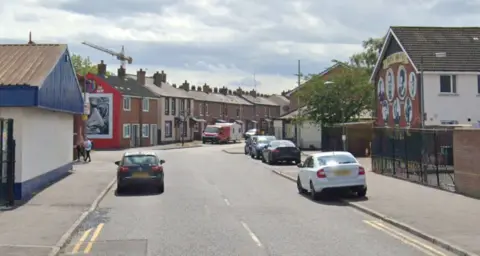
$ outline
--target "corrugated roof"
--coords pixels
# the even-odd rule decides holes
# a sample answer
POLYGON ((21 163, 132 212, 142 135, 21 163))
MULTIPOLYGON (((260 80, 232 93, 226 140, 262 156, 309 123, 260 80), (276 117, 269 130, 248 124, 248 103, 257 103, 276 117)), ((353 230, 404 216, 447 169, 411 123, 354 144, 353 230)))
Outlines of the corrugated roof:
POLYGON ((67 44, 37 44, 33 45, 27 44, 14 44, 10 45, 0 45, 0 86, 13 86, 18 85, 41 86, 46 78, 58 62, 60 58, 67 48, 67 44))

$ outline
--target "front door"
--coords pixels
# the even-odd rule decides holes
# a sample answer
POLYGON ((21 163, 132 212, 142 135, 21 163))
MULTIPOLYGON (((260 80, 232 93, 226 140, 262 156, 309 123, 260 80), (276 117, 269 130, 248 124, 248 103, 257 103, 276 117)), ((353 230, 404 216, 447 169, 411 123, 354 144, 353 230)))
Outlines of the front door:
POLYGON ((156 145, 157 143, 157 124, 151 124, 150 127, 150 144, 152 145, 156 145))
POLYGON ((132 124, 131 141, 131 147, 138 147, 140 144, 140 129, 139 124, 132 124))

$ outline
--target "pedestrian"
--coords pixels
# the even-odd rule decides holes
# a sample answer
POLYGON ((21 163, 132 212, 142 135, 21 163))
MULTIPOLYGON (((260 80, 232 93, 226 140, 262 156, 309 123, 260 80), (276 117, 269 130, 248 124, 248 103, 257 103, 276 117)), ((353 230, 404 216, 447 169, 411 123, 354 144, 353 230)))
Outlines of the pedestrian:
POLYGON ((91 162, 91 157, 90 155, 92 147, 92 143, 90 139, 88 138, 87 137, 84 143, 85 154, 84 156, 84 160, 86 163, 88 159, 88 162, 91 162))
POLYGON ((78 142, 75 147, 77 155, 76 153, 76 161, 80 161, 80 157, 81 157, 85 158, 84 151, 83 142, 78 142))

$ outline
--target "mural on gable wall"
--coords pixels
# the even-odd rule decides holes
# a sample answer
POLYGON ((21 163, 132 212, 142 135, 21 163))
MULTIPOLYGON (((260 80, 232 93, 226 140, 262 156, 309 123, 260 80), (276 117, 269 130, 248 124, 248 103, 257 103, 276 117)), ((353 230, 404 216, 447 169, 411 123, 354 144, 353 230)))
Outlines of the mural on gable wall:
POLYGON ((416 74, 412 64, 409 61, 407 56, 393 39, 386 51, 386 55, 382 62, 376 79, 377 87, 377 126, 390 127, 401 127, 412 128, 421 126, 420 111, 420 103, 417 82, 418 75, 416 74))
POLYGON ((113 135, 113 95, 110 93, 105 93, 103 87, 94 80, 85 80, 86 89, 88 93, 88 99, 90 106, 90 113, 86 122, 86 133, 89 138, 94 139, 111 139, 113 135))

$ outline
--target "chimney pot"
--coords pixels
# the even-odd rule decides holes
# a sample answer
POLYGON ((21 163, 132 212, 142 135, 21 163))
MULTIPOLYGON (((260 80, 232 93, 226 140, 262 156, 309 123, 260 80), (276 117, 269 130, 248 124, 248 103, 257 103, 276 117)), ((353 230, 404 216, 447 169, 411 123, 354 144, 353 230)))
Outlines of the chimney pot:
POLYGON ((100 63, 100 64, 97 65, 97 75, 100 77, 105 77, 106 73, 106 65, 102 59, 100 63))
POLYGON ((181 88, 185 90, 185 91, 189 91, 190 87, 189 83, 185 80, 185 81, 181 86, 181 88))
POLYGON ((214 93, 218 93, 218 88, 216 87, 214 87, 213 91, 214 93))
POLYGON ((195 85, 192 85, 191 87, 191 91, 196 91, 196 89, 195 85))
POLYGON ((197 89, 197 91, 202 91, 202 87, 200 86, 198 86, 197 89))
POLYGON ((172 84, 172 87, 177 88, 177 85, 176 84, 172 84))
POLYGON ((168 82, 167 81, 167 74, 163 72, 165 71, 163 69, 161 72, 160 81, 164 83, 168 82))
POLYGON ((137 71, 137 80, 140 85, 144 86, 146 83, 146 73, 143 69, 139 69, 141 70, 137 71))
POLYGON ((158 72, 154 73, 153 77, 153 81, 154 85, 158 86, 156 87, 161 87, 162 85, 161 78, 162 74, 161 74, 157 71, 158 72))
POLYGON ((232 95, 233 91, 232 93, 232 90, 228 90, 228 94, 231 95, 232 95))
POLYGON ((125 67, 124 69, 122 65, 121 67, 117 69, 117 74, 119 78, 124 79, 126 74, 126 72, 125 67))

